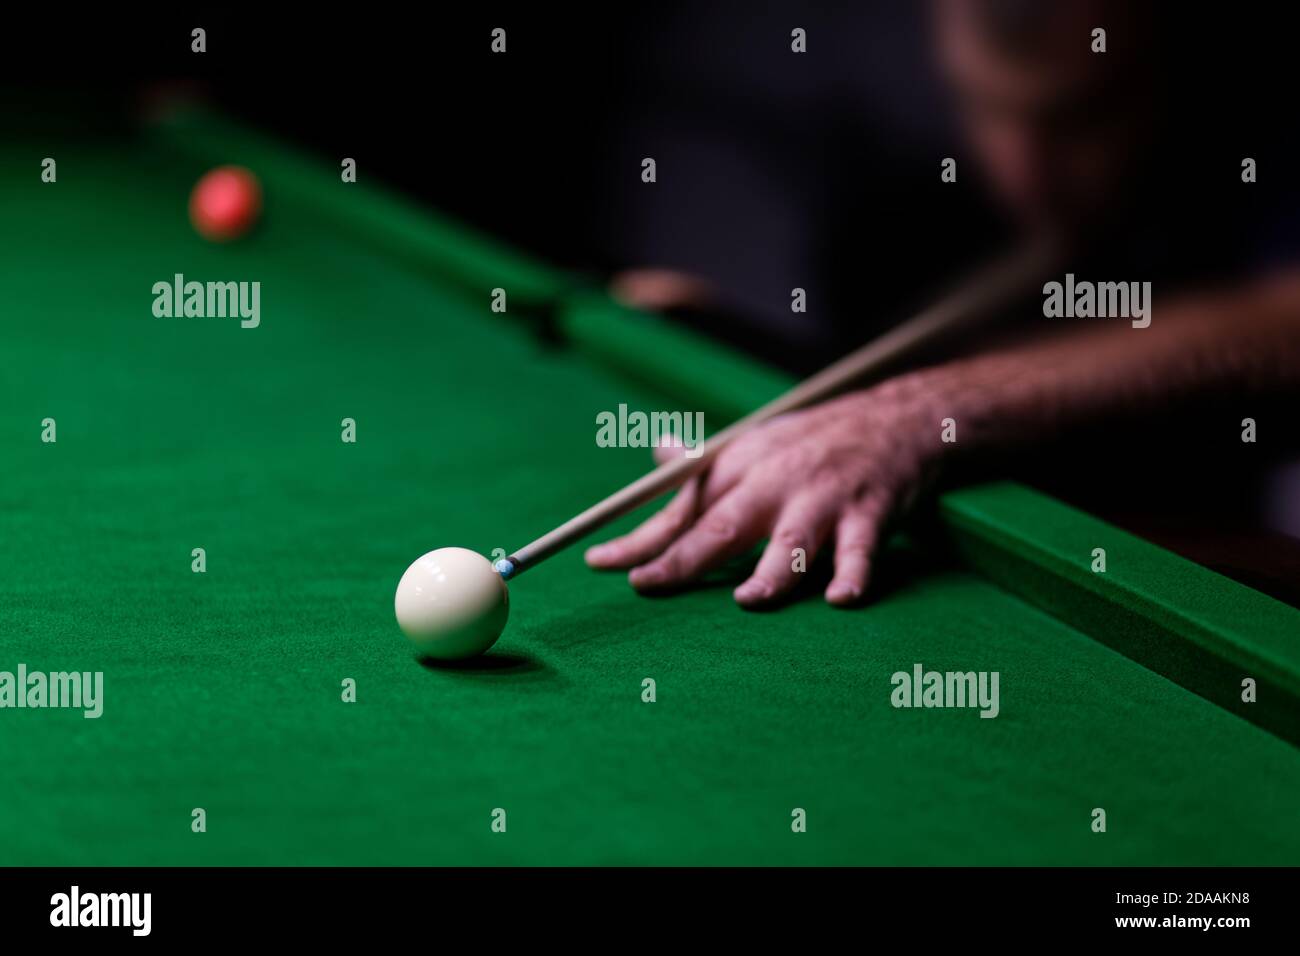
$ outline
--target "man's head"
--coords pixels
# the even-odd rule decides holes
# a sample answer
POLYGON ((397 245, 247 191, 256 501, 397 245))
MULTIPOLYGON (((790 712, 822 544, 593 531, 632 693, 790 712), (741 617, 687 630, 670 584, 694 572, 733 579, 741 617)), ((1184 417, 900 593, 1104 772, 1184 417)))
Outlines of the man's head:
POLYGON ((975 153, 997 197, 1022 221, 1031 225, 1047 224, 1071 230, 1084 228, 1119 199, 1127 178, 1135 167, 1154 116, 1153 69, 1146 46, 1152 35, 1140 4, 1111 0, 935 0, 934 27, 941 66, 956 95, 959 111, 975 153), (1097 27, 1106 30, 1106 53, 1093 52, 1093 32, 1097 27))

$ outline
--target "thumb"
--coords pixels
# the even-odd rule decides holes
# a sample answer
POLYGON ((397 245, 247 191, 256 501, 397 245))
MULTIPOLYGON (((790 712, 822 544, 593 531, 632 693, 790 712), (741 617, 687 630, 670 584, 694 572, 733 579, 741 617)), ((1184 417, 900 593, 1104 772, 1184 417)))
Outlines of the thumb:
POLYGON ((662 465, 684 457, 689 449, 685 445, 679 433, 675 431, 661 435, 657 445, 652 448, 655 464, 662 465))
POLYGON ((686 449, 678 445, 661 444, 653 448, 653 456, 656 464, 662 465, 683 457, 686 449))

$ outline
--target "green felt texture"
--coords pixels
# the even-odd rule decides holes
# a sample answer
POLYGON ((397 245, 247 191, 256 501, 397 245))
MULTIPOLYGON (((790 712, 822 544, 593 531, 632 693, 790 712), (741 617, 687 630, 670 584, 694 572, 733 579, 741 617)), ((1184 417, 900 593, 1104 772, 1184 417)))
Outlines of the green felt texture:
MULTIPOLYGON (((445 863, 1024 864, 1289 863, 1300 857, 1300 753, 1280 740, 945 558, 898 545, 884 558, 875 602, 856 612, 833 611, 814 595, 773 613, 742 613, 723 580, 668 600, 638 598, 620 575, 589 573, 573 548, 511 584, 511 622, 494 652, 472 669, 433 669, 414 662, 392 618, 392 589, 409 560, 438 545, 512 550, 644 471, 647 452, 596 447, 594 416, 623 402, 648 411, 691 401, 596 359, 603 349, 543 345, 515 317, 490 314, 478 281, 462 282, 332 222, 313 186, 271 193, 264 228, 239 245, 212 247, 191 234, 183 210, 196 165, 154 141, 62 152, 57 186, 37 182, 38 145, 0 149, 0 180, 7 190, 0 379, 0 669, 103 670, 107 696, 100 720, 61 710, 0 710, 0 864, 428 864, 445 863), (150 286, 178 271, 192 278, 262 280, 263 326, 243 331, 233 319, 154 319, 150 286), (918 663, 937 670, 998 670, 1002 714, 891 708, 890 675, 918 663), (1091 808, 1108 810, 1108 833, 1090 832, 1091 808), (357 444, 340 442, 341 418, 358 420, 357 444), (58 419, 58 443, 39 441, 44 417, 58 419), (193 547, 207 549, 208 573, 190 572, 193 547), (192 808, 208 811, 208 833, 190 832, 192 808), (792 809, 807 810, 808 833, 791 833, 792 809), (343 679, 357 680, 358 703, 340 702, 343 679), (507 833, 491 833, 490 812, 507 810, 507 833), (645 677, 657 680, 658 702, 640 701, 645 677)), ((762 374, 734 373, 747 401, 762 374)), ((243 155, 228 129, 221 159, 243 155)), ((606 336, 618 338, 618 312, 608 309, 606 336)), ((382 204, 375 217, 417 215, 382 204)), ((697 354, 679 337, 681 362, 697 354)))
POLYGON ((559 310, 560 326, 574 347, 629 379, 675 397, 687 404, 679 410, 705 412, 706 436, 785 392, 793 384, 788 377, 718 344, 703 339, 661 317, 623 307, 602 294, 588 291, 567 295, 559 310))
POLYGON ((1009 484, 991 484, 949 493, 941 506, 957 549, 967 562, 996 582, 1146 666, 1295 743, 1300 743, 1300 612, 1031 489, 1009 484), (1242 700, 1244 677, 1257 683, 1257 699, 1249 703, 1242 700), (1093 549, 1106 551, 1106 571, 1093 572, 1093 549))

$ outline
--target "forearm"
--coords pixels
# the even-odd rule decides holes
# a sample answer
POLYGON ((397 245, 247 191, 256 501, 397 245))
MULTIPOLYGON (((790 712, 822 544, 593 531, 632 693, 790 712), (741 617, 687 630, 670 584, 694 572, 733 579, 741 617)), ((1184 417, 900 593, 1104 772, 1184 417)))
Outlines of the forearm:
POLYGON ((1300 276, 1290 275, 1233 294, 1168 305, 1147 330, 1116 323, 1083 329, 1017 348, 987 354, 911 373, 883 386, 901 398, 910 392, 924 409, 931 428, 947 417, 956 423, 956 441, 941 450, 953 453, 1023 445, 1101 420, 1135 420, 1172 410, 1187 402, 1206 396, 1257 396, 1264 399, 1300 390, 1300 276))

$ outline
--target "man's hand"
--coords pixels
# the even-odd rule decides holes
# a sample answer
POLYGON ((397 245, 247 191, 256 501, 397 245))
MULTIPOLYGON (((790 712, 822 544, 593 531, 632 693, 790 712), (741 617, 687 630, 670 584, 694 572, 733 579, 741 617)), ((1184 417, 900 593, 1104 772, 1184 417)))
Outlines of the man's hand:
POLYGON ((804 548, 808 562, 833 539, 835 572, 825 596, 833 604, 850 605, 865 593, 872 559, 889 519, 903 513, 958 445, 941 441, 943 418, 958 422, 962 455, 1023 447, 1086 423, 1137 420, 1196 398, 1221 395, 1252 408, 1293 401, 1300 392, 1300 270, 1292 269, 1226 292, 1162 306, 1159 319, 1147 330, 1091 322, 1023 345, 913 372, 766 424, 725 447, 709 470, 686 485, 667 507, 626 536, 588 550, 587 563, 598 568, 632 568, 630 582, 641 591, 679 587, 769 537, 770 541, 752 576, 734 591, 739 604, 756 607, 787 594, 797 582, 791 551, 804 548))
MULTIPOLYGON (((688 482, 665 508, 627 535, 589 549, 585 559, 594 568, 632 568, 628 579, 637 590, 652 591, 678 587, 750 549, 764 538, 770 539, 752 575, 733 592, 737 603, 750 608, 775 601, 792 590, 800 577, 794 569, 794 549, 803 549, 809 565, 820 550, 834 542, 834 576, 825 593, 827 602, 845 606, 860 600, 868 584, 872 559, 889 519, 909 507, 922 487, 932 478, 941 457, 940 420, 933 392, 910 375, 779 418, 746 434, 724 449, 706 472, 688 482)), ((680 449, 659 450, 680 455, 680 449)))
POLYGON ((705 279, 671 269, 641 268, 625 270, 611 278, 609 287, 611 295, 623 304, 642 309, 662 311, 677 308, 707 308, 716 298, 715 290, 705 279))

